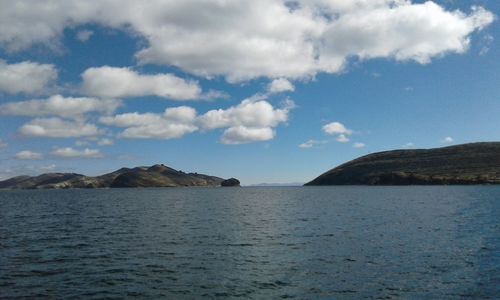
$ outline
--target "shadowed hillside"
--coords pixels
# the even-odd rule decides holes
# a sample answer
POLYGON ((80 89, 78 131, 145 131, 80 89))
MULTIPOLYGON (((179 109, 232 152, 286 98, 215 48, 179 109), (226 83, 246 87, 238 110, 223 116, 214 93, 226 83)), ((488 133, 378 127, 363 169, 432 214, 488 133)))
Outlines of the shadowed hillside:
POLYGON ((490 142, 488 143, 476 143, 459 145, 433 149, 398 150, 381 152, 367 155, 351 161, 330 170, 305 185, 437 185, 452 184, 457 185, 464 184, 500 184, 500 142, 490 142))

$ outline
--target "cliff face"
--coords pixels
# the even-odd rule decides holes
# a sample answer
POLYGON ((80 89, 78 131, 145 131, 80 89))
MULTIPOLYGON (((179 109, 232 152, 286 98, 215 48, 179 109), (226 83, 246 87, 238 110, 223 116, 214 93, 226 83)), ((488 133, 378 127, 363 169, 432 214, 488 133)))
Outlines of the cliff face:
POLYGON ((398 150, 375 153, 353 160, 328 171, 305 185, 430 185, 453 184, 500 184, 500 142, 492 142, 490 143, 475 143, 432 149, 398 150))
POLYGON ((85 176, 80 174, 68 173, 49 173, 36 176, 19 176, 0 182, 0 189, 54 189, 77 188, 106 188, 110 187, 114 188, 129 187, 165 187, 188 186, 220 186, 223 179, 218 177, 194 173, 186 173, 172 169, 163 165, 155 165, 150 167, 123 168, 114 172, 94 177, 85 176))

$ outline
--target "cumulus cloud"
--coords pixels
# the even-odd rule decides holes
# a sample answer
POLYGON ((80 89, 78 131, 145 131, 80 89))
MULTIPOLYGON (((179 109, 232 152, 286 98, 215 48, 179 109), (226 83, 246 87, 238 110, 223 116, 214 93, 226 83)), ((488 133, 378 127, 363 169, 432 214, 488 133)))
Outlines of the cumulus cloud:
POLYGON ((342 123, 338 122, 331 122, 331 123, 324 125, 322 128, 325 133, 331 135, 348 135, 352 134, 352 130, 346 128, 342 123))
POLYGON ((366 145, 365 144, 360 142, 357 142, 353 144, 353 148, 364 148, 366 145))
POLYGON ((76 37, 79 41, 84 42, 88 41, 90 38, 94 33, 93 31, 84 29, 86 30, 81 30, 77 32, 76 37))
POLYGON ((86 148, 82 150, 78 150, 70 147, 65 147, 67 148, 58 148, 54 149, 51 153, 51 155, 61 158, 74 159, 89 159, 102 158, 103 156, 101 152, 99 150, 86 148))
POLYGON ((37 118, 23 125, 19 130, 20 133, 26 136, 37 137, 61 138, 84 137, 88 137, 101 135, 103 132, 93 124, 85 123, 81 121, 67 121, 57 118, 37 118))
POLYGON ((352 134, 352 130, 349 129, 345 127, 342 123, 338 122, 332 122, 327 124, 322 127, 323 132, 329 135, 337 136, 335 137, 336 141, 342 143, 346 143, 350 141, 351 140, 347 137, 352 134))
POLYGON ((286 100, 281 108, 274 108, 269 102, 265 101, 265 97, 258 95, 242 101, 239 105, 226 109, 212 110, 199 117, 198 122, 203 130, 210 130, 220 128, 227 128, 224 132, 221 142, 225 144, 241 144, 260 141, 264 141, 273 139, 275 134, 274 129, 278 124, 287 122, 289 113, 295 106, 292 100, 286 100))
POLYGON ((443 138, 440 142, 444 144, 449 144, 454 142, 455 141, 452 137, 448 136, 448 137, 443 138))
POLYGON ((413 142, 409 142, 405 144, 401 147, 409 149, 416 147, 415 146, 413 142))
POLYGON ((238 125, 240 126, 231 127, 225 130, 221 139, 221 142, 225 144, 242 144, 256 142, 266 141, 270 140, 274 138, 275 134, 274 130, 270 127, 260 127, 255 128, 238 125))
POLYGON ((282 108, 276 109, 268 102, 265 100, 265 96, 259 95, 243 100, 239 105, 225 109, 211 110, 200 117, 200 124, 205 129, 212 129, 237 126, 254 127, 274 127, 278 124, 287 121, 289 112, 294 106, 293 101, 289 100, 285 101, 282 108))
MULTIPOLYGON (((34 62, 27 61, 11 64, 7 64, 4 60, 0 59, 0 92, 4 92, 10 94, 16 94, 20 93, 31 94, 43 93, 51 83, 57 79, 58 75, 56 67, 51 64, 41 64, 34 62)), ((2 30, 0 27, 0 33, 2 30)))
POLYGON ((1 138, 0 141, 0 149, 4 148, 8 146, 7 142, 6 144, 1 138))
POLYGON ((191 100, 217 96, 221 95, 214 92, 208 94, 202 94, 202 90, 196 81, 189 81, 176 76, 172 74, 158 74, 152 75, 140 74, 128 68, 123 68, 104 66, 97 68, 88 68, 82 75, 83 80, 82 91, 88 95, 112 98, 129 97, 156 96, 176 100, 191 100))
POLYGON ((15 158, 19 160, 39 160, 43 158, 43 155, 40 153, 35 152, 28 150, 18 152, 15 156, 15 158))
POLYGON ((269 93, 273 94, 274 93, 289 92, 293 92, 295 89, 294 85, 288 80, 284 78, 280 78, 274 80, 269 84, 267 89, 269 93))
POLYGON ((142 114, 135 112, 122 114, 111 117, 101 117, 100 122, 105 125, 126 128, 119 136, 125 138, 146 139, 172 139, 181 137, 186 134, 196 131, 199 128, 195 125, 196 111, 192 108, 184 106, 173 108, 167 108, 163 114, 146 113, 142 114))
POLYGON ((23 49, 37 43, 53 45, 62 34, 65 28, 90 23, 131 32, 147 41, 147 46, 139 51, 136 56, 139 62, 173 66, 192 74, 207 77, 222 75, 230 82, 247 80, 262 76, 272 78, 300 78, 311 77, 320 72, 335 73, 342 71, 350 57, 359 59, 386 58, 402 61, 411 60, 420 63, 428 63, 434 58, 449 53, 463 53, 469 48, 471 34, 491 24, 495 17, 492 13, 480 7, 473 7, 470 12, 447 9, 433 1, 414 3, 410 0, 375 0, 371 1, 311 0, 284 1, 275 0, 220 1, 214 0, 201 2, 196 0, 175 1, 103 0, 83 3, 79 0, 11 1, 2 0, 0 15, 0 45, 11 51, 23 49))
POLYGON ((97 112, 107 114, 114 112, 121 104, 120 101, 112 99, 80 98, 64 97, 60 95, 55 95, 45 99, 13 102, 0 105, 0 115, 29 116, 36 117, 53 116, 57 116, 65 118, 75 119, 82 118, 86 113, 93 112, 97 112))
POLYGON ((138 138, 169 139, 178 138, 186 134, 201 130, 206 131, 218 129, 225 129, 221 141, 225 144, 240 144, 270 140, 275 136, 274 128, 280 124, 287 121, 289 112, 295 106, 291 100, 284 101, 282 108, 275 108, 261 96, 244 100, 238 105, 225 109, 211 110, 199 116, 194 108, 183 106, 166 109, 163 114, 133 112, 110 116, 101 117, 99 122, 105 125, 126 128, 119 136, 123 138, 138 138))

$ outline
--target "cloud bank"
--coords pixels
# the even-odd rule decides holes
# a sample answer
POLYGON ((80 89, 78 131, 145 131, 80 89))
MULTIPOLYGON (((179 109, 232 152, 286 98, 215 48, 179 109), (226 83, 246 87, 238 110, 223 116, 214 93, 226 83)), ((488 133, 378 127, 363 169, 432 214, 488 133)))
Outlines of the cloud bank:
MULTIPOLYGON (((19 0, 15 1, 1 0, 0 23, 0 45, 10 52, 28 48, 36 44, 56 45, 65 28, 91 23, 132 33, 148 43, 135 54, 139 63, 165 65, 176 67, 188 73, 204 77, 222 76, 231 82, 243 81, 259 77, 296 79, 309 78, 319 73, 337 73, 343 70, 350 58, 364 60, 378 58, 393 59, 399 61, 413 61, 424 64, 447 53, 463 53, 469 48, 471 33, 482 29, 493 22, 494 14, 480 7, 473 7, 469 12, 449 11, 433 1, 418 3, 408 0, 299 0, 295 1, 269 0, 224 1, 164 0, 141 1, 137 0, 107 0, 82 2, 78 0, 47 0, 41 1, 19 0)), ((125 92, 138 93, 133 90, 125 92)))

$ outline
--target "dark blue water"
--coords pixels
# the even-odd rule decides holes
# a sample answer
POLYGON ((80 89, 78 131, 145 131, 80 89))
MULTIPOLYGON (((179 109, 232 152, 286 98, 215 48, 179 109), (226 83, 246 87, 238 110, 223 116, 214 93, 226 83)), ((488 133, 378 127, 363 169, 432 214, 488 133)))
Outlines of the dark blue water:
POLYGON ((280 298, 313 299, 461 299, 500 299, 500 187, 318 187, 296 188, 195 188, 41 191, 0 191, 0 298, 69 298, 97 299, 146 298, 150 299, 235 298, 263 299, 280 298))

